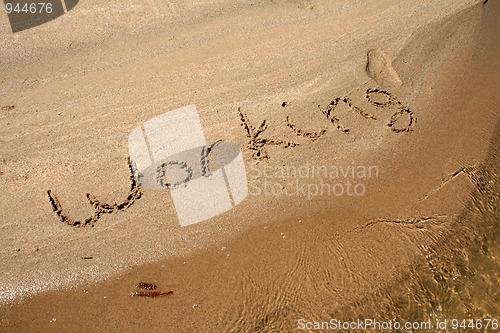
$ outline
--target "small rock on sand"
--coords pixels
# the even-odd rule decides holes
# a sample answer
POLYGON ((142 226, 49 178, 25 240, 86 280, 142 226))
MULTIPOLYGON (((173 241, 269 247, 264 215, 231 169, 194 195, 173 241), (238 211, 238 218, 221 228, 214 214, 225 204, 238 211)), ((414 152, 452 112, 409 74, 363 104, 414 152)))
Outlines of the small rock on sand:
POLYGON ((367 66, 366 70, 369 76, 376 81, 381 84, 396 85, 401 85, 402 81, 396 71, 393 67, 391 62, 385 53, 381 51, 377 50, 370 50, 367 55, 368 59, 367 66))

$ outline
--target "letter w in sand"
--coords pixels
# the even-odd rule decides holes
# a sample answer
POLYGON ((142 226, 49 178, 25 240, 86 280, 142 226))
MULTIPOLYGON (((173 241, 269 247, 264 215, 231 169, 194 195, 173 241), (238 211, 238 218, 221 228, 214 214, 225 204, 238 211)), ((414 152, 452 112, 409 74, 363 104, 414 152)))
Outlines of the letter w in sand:
POLYGON ((245 199, 248 193, 248 187, 245 168, 241 151, 237 145, 220 141, 207 145, 195 105, 190 105, 158 116, 147 121, 141 126, 136 127, 131 133, 128 140, 130 158, 134 176, 139 187, 147 189, 162 189, 169 188, 177 213, 180 225, 185 226, 200 222, 218 215, 231 209, 245 199))

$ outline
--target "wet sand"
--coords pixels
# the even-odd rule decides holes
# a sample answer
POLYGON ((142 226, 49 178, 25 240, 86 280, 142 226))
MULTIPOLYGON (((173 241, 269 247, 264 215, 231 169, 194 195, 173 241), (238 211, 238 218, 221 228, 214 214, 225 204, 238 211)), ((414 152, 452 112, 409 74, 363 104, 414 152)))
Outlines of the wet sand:
MULTIPOLYGON (((498 248, 494 241, 498 228, 498 132, 499 81, 498 56, 498 3, 490 0, 417 28, 403 43, 392 64, 402 83, 365 72, 368 45, 355 62, 348 81, 335 85, 312 69, 310 81, 294 79, 304 85, 271 93, 253 106, 259 87, 238 103, 256 127, 265 117, 272 125, 266 135, 284 136, 287 116, 298 126, 316 132, 327 130, 316 142, 288 134, 288 138, 301 143, 295 148, 266 147, 267 160, 253 159, 235 109, 219 105, 221 116, 202 108, 201 119, 207 122, 208 135, 237 143, 243 148, 249 176, 270 166, 275 169, 285 165, 377 165, 378 177, 362 179, 367 191, 363 196, 315 196, 309 200, 303 196, 251 196, 234 210, 188 231, 177 232, 174 218, 165 218, 165 212, 172 212, 172 202, 159 192, 147 192, 128 210, 102 219, 95 227, 76 231, 58 221, 47 202, 34 204, 33 211, 43 211, 34 233, 52 232, 45 238, 54 248, 44 245, 43 236, 30 243, 14 239, 6 245, 21 244, 19 253, 7 253, 4 260, 3 293, 8 301, 1 307, 1 329, 8 331, 63 331, 282 332, 297 331, 297 320, 320 321, 368 318, 411 320, 497 316, 498 248), (417 119, 410 132, 397 133, 388 125, 398 106, 377 107, 366 97, 368 89, 381 89, 408 107, 417 119), (343 105, 336 112, 349 135, 328 123, 317 107, 344 96, 378 120, 360 118, 343 105), (174 293, 155 298, 133 296, 140 281, 156 284, 159 291, 174 293), (39 294, 17 302, 15 295, 23 295, 24 281, 33 283, 32 292, 60 284, 60 291, 39 294), (228 130, 223 133, 217 123, 225 119, 228 130), (116 250, 117 241, 129 247, 128 251, 116 250), (479 276, 484 269, 484 279, 471 278, 471 272, 479 276), (90 284, 88 278, 104 279, 90 284), (53 262, 43 262, 52 256, 53 262)), ((67 162, 68 175, 85 174, 83 182, 68 178, 53 181, 62 175, 36 174, 35 188, 54 187, 64 205, 73 216, 86 216, 81 206, 85 191, 92 191, 111 201, 127 193, 126 164, 121 152, 107 163, 86 163, 67 162), (114 176, 103 170, 112 168, 120 171, 114 176), (109 183, 119 188, 109 192, 109 183), (100 176, 107 180, 99 186, 100 176), (73 193, 63 194, 72 187, 73 193)), ((24 221, 13 219, 15 207, 22 207, 22 201, 4 209, 4 235, 24 221)), ((4 195, 14 191, 13 184, 31 181, 32 173, 26 173, 27 179, 17 180, 6 170, 4 195)), ((74 146, 80 155, 84 152, 71 136, 60 139, 60 148, 74 146)), ((14 114, 5 114, 3 119, 16 126, 14 114)), ((100 131, 82 137, 99 141, 100 131)), ((104 84, 86 77, 87 87, 104 84)), ((124 128, 133 128, 132 114, 125 113, 130 120, 124 128)), ((271 76, 267 89, 278 87, 271 76)), ((138 113, 143 121, 154 112, 138 113)), ((8 149, 4 164, 15 155, 8 149)), ((405 127, 404 120, 393 125, 394 129, 405 127)), ((102 141, 108 151, 115 143, 102 141)), ((387 94, 372 95, 384 102, 387 94)), ((14 163, 17 173, 24 169, 14 163)), ((82 104, 93 101, 84 97, 82 104)))

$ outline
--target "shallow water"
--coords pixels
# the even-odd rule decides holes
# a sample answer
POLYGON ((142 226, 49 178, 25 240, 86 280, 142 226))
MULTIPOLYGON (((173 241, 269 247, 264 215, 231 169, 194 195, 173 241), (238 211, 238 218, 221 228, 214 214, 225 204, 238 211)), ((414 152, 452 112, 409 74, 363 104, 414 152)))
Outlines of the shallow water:
MULTIPOLYGON (((471 176, 477 188, 471 196, 471 200, 463 214, 453 222, 451 227, 438 243, 432 246, 421 246, 423 259, 412 266, 409 273, 399 280, 379 298, 375 297, 366 300, 359 306, 355 305, 342 311, 355 313, 364 317, 370 317, 367 308, 371 302, 375 306, 389 300, 387 305, 375 311, 372 316, 382 321, 417 322, 430 322, 435 331, 437 322, 447 322, 446 328, 439 331, 497 331, 500 314, 500 246, 498 242, 500 227, 500 127, 497 126, 488 157, 481 170, 471 176)), ((395 331, 407 332, 412 330, 400 329, 395 331)))

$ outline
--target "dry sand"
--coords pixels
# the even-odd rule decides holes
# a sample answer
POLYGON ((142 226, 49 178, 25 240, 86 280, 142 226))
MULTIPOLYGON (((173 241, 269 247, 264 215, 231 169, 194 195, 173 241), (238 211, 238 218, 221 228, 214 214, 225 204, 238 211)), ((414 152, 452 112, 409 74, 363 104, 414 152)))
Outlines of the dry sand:
MULTIPOLYGON (((386 292, 402 285, 419 261, 447 252, 438 246, 456 233, 459 219, 477 183, 498 118, 500 76, 498 62, 498 2, 446 1, 431 3, 404 1, 358 2, 289 1, 164 3, 153 1, 128 3, 83 1, 71 12, 50 23, 12 36, 5 17, 1 18, 0 106, 16 105, 1 110, 1 227, 0 329, 12 331, 64 330, 69 331, 267 332, 296 330, 299 317, 312 321, 381 316, 395 298, 386 292), (123 201, 129 190, 127 134, 139 124, 164 112, 195 103, 208 141, 223 140, 241 145, 250 181, 257 170, 286 165, 377 166, 379 176, 362 180, 367 190, 363 196, 302 196, 250 195, 232 211, 190 227, 180 228, 168 191, 146 191, 130 208, 102 217, 93 228, 77 228, 61 223, 53 211, 46 192, 52 190, 69 216, 80 220, 92 213, 84 194, 91 193, 105 202, 123 201), (299 143, 297 147, 264 146, 265 159, 254 159, 237 111, 240 107, 254 127, 266 119, 269 127, 262 135, 299 143), (156 298, 131 297, 139 281, 157 284, 162 292, 172 290, 174 294, 156 298), (287 126, 287 117, 297 128, 323 135, 316 140, 298 136, 287 126), (339 96, 338 104, 330 120, 320 111, 339 96), (375 89, 388 92, 394 103, 382 108, 373 104, 387 102, 388 94, 367 91, 375 89), (362 110, 362 115, 347 107, 343 97, 362 110), (393 117, 401 108, 406 110, 397 121, 393 117), (401 131, 408 123, 412 114, 411 131, 401 131)), ((411 313, 398 312, 403 320, 422 317, 422 306, 411 313)))

